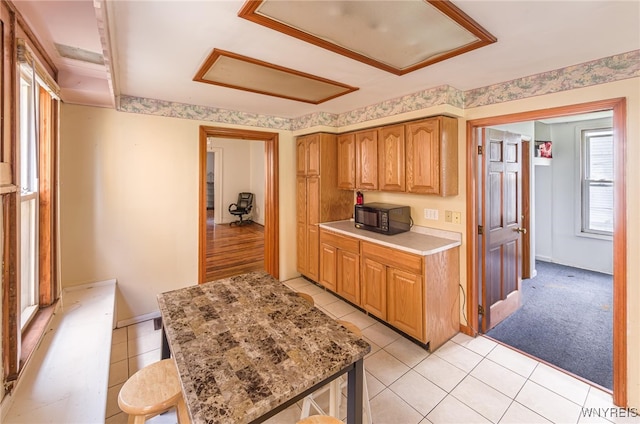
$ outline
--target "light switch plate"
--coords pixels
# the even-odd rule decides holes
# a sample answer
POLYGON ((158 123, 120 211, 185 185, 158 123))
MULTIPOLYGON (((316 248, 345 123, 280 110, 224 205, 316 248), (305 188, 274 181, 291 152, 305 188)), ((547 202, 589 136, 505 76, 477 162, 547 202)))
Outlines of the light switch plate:
POLYGON ((424 211, 424 217, 425 219, 434 220, 438 220, 438 210, 436 209, 431 209, 425 208, 424 211))

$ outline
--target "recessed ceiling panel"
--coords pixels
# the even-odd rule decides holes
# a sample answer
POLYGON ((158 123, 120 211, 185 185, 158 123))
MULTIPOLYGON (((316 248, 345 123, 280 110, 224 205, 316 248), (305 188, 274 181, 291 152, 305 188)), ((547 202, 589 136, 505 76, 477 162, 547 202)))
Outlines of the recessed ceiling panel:
POLYGON ((402 75, 440 61, 497 41, 494 37, 453 4, 445 0, 386 0, 348 0, 344 1, 328 0, 318 1, 248 0, 240 11, 238 16, 398 75, 402 75))
POLYGON ((295 100, 314 104, 318 104, 356 90, 357 88, 319 77, 222 50, 215 49, 193 79, 196 81, 263 94, 295 100))

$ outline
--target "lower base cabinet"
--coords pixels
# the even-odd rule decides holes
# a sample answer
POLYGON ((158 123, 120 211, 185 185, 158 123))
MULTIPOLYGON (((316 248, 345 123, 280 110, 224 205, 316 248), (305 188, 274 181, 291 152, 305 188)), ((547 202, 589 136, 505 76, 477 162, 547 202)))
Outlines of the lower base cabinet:
POLYGON ((386 267, 378 262, 367 258, 362 259, 361 307, 371 314, 383 320, 387 321, 387 276, 386 267))
POLYGON ((425 256, 416 255, 400 250, 321 229, 320 234, 320 284, 423 344, 428 344, 431 351, 437 349, 459 331, 459 248, 457 247, 425 256))
POLYGON ((426 342, 427 338, 425 334, 424 317, 424 306, 423 279, 418 275, 394 268, 387 267, 388 295, 388 313, 387 322, 407 334, 419 340, 426 342))

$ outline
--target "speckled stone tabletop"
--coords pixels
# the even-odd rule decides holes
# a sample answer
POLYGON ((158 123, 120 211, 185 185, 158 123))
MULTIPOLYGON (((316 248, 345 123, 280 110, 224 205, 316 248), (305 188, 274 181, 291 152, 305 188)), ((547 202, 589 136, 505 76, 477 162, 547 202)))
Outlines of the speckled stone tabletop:
POLYGON ((177 366, 186 400, 193 423, 246 423, 254 420, 362 358, 371 350, 369 344, 358 338, 331 318, 308 303, 279 281, 264 272, 250 273, 159 294, 158 302, 168 343, 177 366))

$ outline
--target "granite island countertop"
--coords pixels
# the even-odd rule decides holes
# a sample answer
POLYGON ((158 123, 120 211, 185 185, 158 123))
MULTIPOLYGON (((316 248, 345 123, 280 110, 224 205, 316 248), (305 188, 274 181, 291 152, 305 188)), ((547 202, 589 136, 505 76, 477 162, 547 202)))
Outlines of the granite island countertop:
POLYGON ((264 272, 250 273, 159 294, 158 302, 168 343, 176 363, 186 401, 193 423, 245 423, 253 421, 361 359, 371 350, 370 344, 359 338, 277 280, 264 272))
POLYGON ((413 226, 411 231, 393 235, 387 235, 356 228, 353 220, 343 220, 339 221, 327 222, 318 224, 320 228, 330 230, 345 235, 355 237, 362 240, 371 242, 422 256, 432 255, 461 245, 461 233, 418 226, 413 226))

